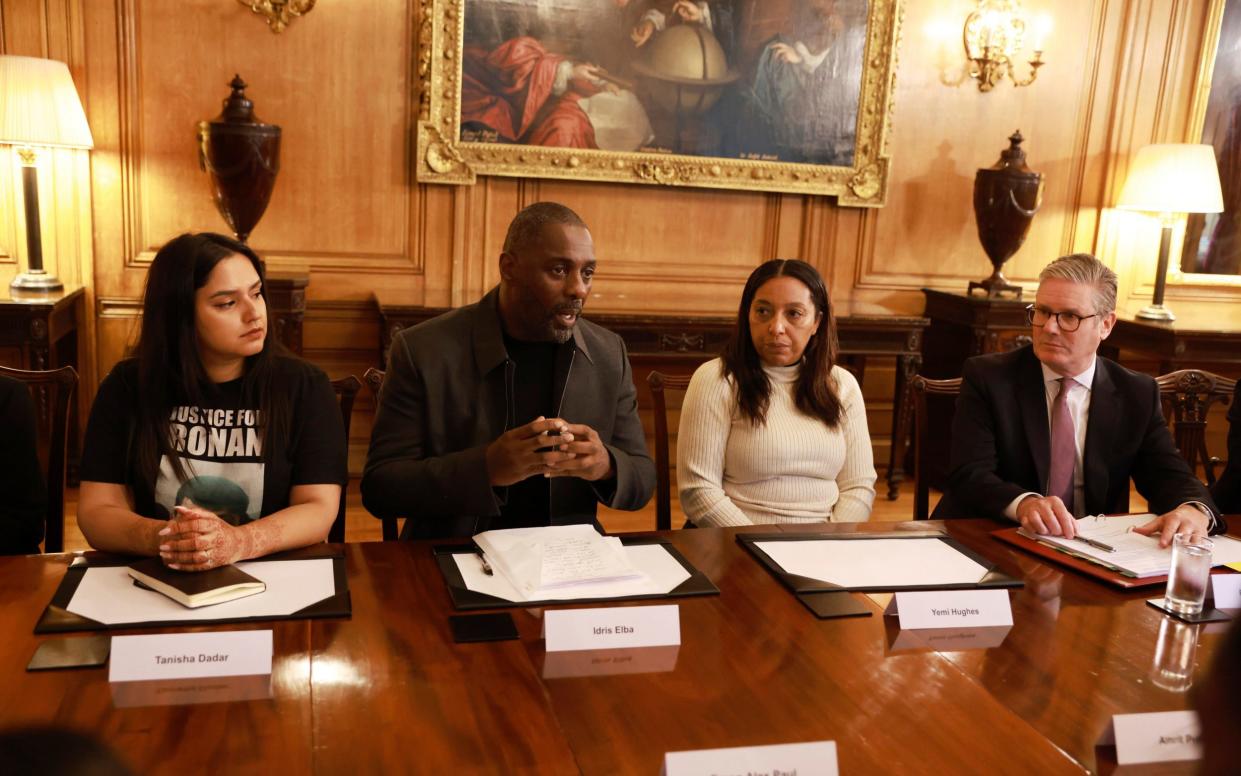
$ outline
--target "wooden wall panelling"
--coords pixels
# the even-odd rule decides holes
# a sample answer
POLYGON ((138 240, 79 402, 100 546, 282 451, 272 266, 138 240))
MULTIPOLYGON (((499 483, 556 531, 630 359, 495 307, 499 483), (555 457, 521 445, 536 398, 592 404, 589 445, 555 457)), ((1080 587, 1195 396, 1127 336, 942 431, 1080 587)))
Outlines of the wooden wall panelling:
MULTIPOLYGON (((68 285, 87 285, 85 303, 90 310, 93 296, 91 272, 93 254, 88 152, 80 150, 46 149, 39 151, 38 174, 41 233, 45 268, 68 285)), ((85 107, 86 102, 86 70, 81 0, 6 0, 0 7, 0 53, 53 59, 67 63, 85 107)), ((0 229, 0 283, 8 284, 19 270, 27 266, 25 221, 21 206, 20 164, 13 148, 0 148, 0 229)), ((95 323, 89 314, 80 327, 77 365, 83 384, 75 395, 81 413, 86 412, 93 397, 95 323)))
MULTIPOLYGON (((990 271, 976 236, 970 197, 974 170, 994 162, 1012 129, 1022 128, 1032 167, 1047 174, 1046 199, 1025 246, 1005 269, 1027 283, 1048 259, 1071 250, 1096 250, 1133 283, 1129 255, 1153 250, 1153 240, 1138 245, 1109 207, 1132 149, 1182 125, 1204 10, 1189 0, 1045 0, 1037 10, 1054 18, 1045 67, 1034 86, 1018 89, 1007 83, 984 95, 970 82, 951 88, 940 79, 961 66, 959 28, 972 2, 906 3, 892 138, 893 175, 888 207, 876 211, 839 207, 829 199, 789 195, 492 178, 471 187, 425 186, 413 182, 410 145, 421 98, 414 89, 420 2, 379 0, 362 12, 348 3, 324 3, 279 36, 237 3, 189 0, 173 8, 156 0, 72 1, 65 7, 84 10, 86 108, 98 146, 91 157, 94 212, 94 278, 102 298, 97 347, 104 368, 120 355, 152 249, 179 230, 223 228, 194 154, 194 123, 215 116, 234 70, 249 80, 259 116, 285 128, 282 170, 270 208, 255 233, 255 246, 276 266, 310 270, 305 342, 307 355, 331 370, 361 370, 377 361, 377 323, 367 301, 374 287, 396 290, 411 302, 432 306, 471 304, 498 280, 497 259, 508 222, 519 208, 539 199, 558 199, 580 211, 594 233, 601 271, 587 310, 662 314, 733 313, 744 280, 755 265, 774 256, 802 257, 823 271, 835 301, 861 311, 921 312, 923 285, 954 290, 990 271), (926 34, 938 23, 948 36, 926 34)), ((32 36, 26 18, 14 21, 10 9, 61 4, 7 0, 0 19, 3 41, 32 36)), ((872 367, 865 391, 876 402, 873 426, 885 425, 882 404, 888 373, 872 367)), ((369 425, 368 402, 360 401, 353 442, 356 449, 369 425)), ((0 253, 14 244, 0 219, 0 253)))
MULTIPOLYGON (((277 36, 243 6, 206 0, 181 3, 176 10, 154 0, 120 0, 88 5, 90 112, 100 150, 95 157, 94 184, 100 255, 94 273, 103 296, 132 303, 140 298, 147 264, 158 246, 180 231, 226 230, 211 201, 207 178, 199 168, 194 137, 197 122, 217 115, 234 71, 248 80, 259 118, 283 126, 282 168, 270 205, 251 242, 275 269, 308 269, 312 275, 308 306, 347 299, 364 304, 377 282, 421 298, 427 257, 445 255, 439 240, 448 190, 431 195, 413 183, 410 147, 418 97, 412 87, 414 13, 407 2, 384 2, 362 14, 344 4, 329 4, 277 36)), ((120 327, 110 326, 101 331, 96 347, 111 359, 122 350, 120 327)), ((438 295, 448 291, 441 266, 435 267, 438 295)), ((125 305, 113 305, 108 316, 125 315, 125 305)))
POLYGON ((909 3, 906 8, 892 142, 896 179, 886 207, 876 215, 874 250, 862 255, 856 279, 859 299, 917 305, 908 292, 923 285, 954 290, 989 273, 990 266, 978 241, 972 209, 972 189, 975 170, 994 164, 1013 129, 1022 129, 1030 166, 1046 175, 1043 204, 1025 244, 1006 267, 1006 275, 1018 281, 1033 281, 1039 268, 1072 242, 1073 214, 1081 181, 1075 173, 1075 152, 1095 116, 1086 110, 1101 62, 1087 56, 1095 45, 1092 21, 1105 2, 1042 2, 1036 12, 1052 15, 1055 27, 1047 45, 1047 64, 1033 85, 1021 89, 1004 82, 988 93, 980 93, 971 79, 955 87, 941 83, 960 74, 960 25, 971 3, 909 3))

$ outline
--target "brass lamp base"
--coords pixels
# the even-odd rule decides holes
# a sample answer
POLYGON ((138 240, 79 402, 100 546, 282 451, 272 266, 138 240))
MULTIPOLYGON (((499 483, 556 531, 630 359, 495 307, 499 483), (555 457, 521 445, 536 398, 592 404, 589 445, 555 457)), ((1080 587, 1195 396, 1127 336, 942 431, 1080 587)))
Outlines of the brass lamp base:
POLYGON ((1161 304, 1153 304, 1143 308, 1134 316, 1140 319, 1167 322, 1175 321, 1176 317, 1170 309, 1161 304))
POLYGON ((57 278, 41 270, 19 273, 10 283, 10 289, 24 291, 55 291, 63 289, 63 283, 57 278))

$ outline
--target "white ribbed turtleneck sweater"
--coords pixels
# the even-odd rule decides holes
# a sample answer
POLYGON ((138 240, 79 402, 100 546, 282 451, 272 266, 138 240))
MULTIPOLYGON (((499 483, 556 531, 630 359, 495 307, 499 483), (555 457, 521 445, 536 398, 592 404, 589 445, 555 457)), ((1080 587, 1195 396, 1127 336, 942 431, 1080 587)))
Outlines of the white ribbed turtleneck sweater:
POLYGON ((677 474, 680 499, 686 516, 698 526, 726 526, 765 523, 856 522, 868 520, 875 495, 876 472, 860 386, 850 372, 836 365, 831 373, 843 410, 837 429, 796 409, 793 395, 800 365, 763 368, 773 387, 764 425, 755 426, 738 414, 732 384, 722 376, 719 358, 697 368, 683 401, 677 444, 677 474))

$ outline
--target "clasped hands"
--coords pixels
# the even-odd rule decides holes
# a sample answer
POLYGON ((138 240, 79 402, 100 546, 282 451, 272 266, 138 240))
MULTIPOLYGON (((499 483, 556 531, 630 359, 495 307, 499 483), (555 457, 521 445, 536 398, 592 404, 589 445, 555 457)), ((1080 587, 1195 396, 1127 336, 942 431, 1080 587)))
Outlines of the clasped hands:
POLYGON ((591 481, 607 479, 613 475, 614 469, 611 457, 595 430, 586 425, 569 423, 559 418, 548 419, 541 416, 534 421, 507 431, 486 448, 486 461, 491 484, 495 486, 507 486, 539 474, 548 477, 572 476, 591 481))
MULTIPOLYGON (((1024 529, 1039 534, 1048 534, 1073 539, 1077 534, 1076 520, 1059 497, 1030 496, 1023 499, 1016 508, 1016 517, 1024 529)), ((1204 512, 1189 504, 1182 504, 1175 509, 1133 529, 1137 533, 1149 536, 1157 535, 1160 547, 1169 547, 1175 533, 1187 533, 1196 538, 1205 538, 1209 531, 1210 519, 1204 512)))
POLYGON ((252 537, 248 531, 230 524, 211 512, 195 505, 187 500, 188 506, 175 506, 173 517, 158 534, 160 540, 159 551, 161 560, 171 569, 183 571, 203 571, 237 562, 252 556, 252 537))

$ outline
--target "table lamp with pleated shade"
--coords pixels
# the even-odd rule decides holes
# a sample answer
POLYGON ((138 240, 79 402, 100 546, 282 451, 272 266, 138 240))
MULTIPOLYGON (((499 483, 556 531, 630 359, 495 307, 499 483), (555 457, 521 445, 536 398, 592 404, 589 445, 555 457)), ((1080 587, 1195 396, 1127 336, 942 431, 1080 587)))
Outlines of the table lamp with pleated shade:
POLYGON ((18 275, 11 284, 11 288, 23 290, 55 290, 63 287, 60 281, 44 271, 38 197, 37 148, 66 148, 89 149, 93 147, 93 139, 67 64, 58 61, 21 56, 0 56, 0 144, 15 145, 21 158, 28 261, 28 270, 18 275))
POLYGON ((1153 144, 1140 149, 1132 164, 1117 204, 1117 208, 1157 213, 1162 219, 1161 241, 1152 304, 1137 313, 1137 317, 1149 320, 1174 321, 1176 316, 1163 304, 1173 227, 1176 215, 1183 213, 1219 213, 1224 209, 1217 163, 1213 146, 1205 144, 1153 144))

